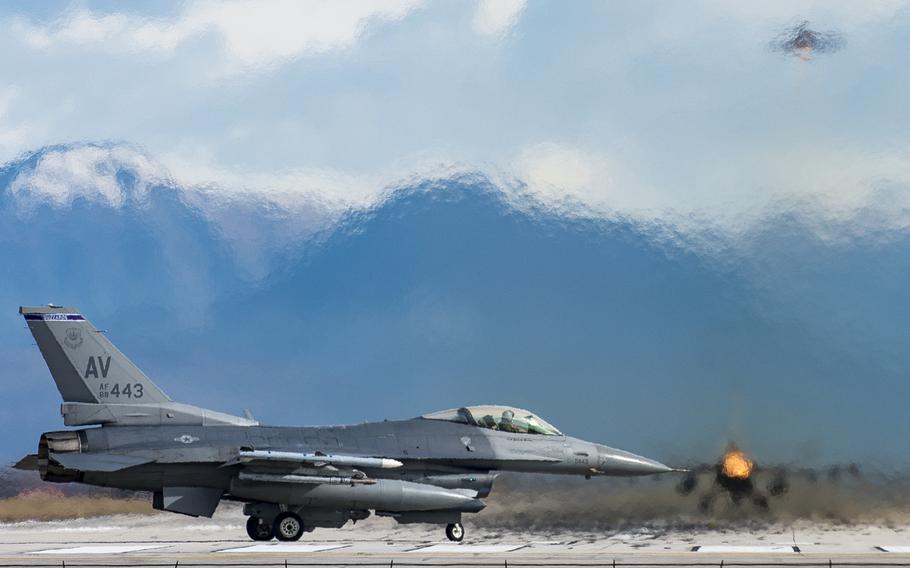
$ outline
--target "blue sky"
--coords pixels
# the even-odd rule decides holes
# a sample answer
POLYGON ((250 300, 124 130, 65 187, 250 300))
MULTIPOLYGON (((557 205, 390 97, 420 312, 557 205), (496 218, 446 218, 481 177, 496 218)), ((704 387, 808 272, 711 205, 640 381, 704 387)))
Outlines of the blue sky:
POLYGON ((15 425, 15 452, 28 451, 37 432, 58 427, 56 394, 14 311, 18 303, 72 303, 117 334, 112 337, 175 398, 232 412, 247 404, 269 421, 317 423, 398 417, 465 402, 516 402, 538 411, 565 430, 668 460, 711 457, 732 436, 776 459, 869 460, 895 465, 907 459, 881 432, 906 435, 907 299, 910 211, 910 75, 904 72, 910 27, 908 2, 566 2, 389 0, 366 2, 5 3, 0 12, 0 259, 18 270, 0 283, 2 364, 17 373, 0 418, 15 425), (773 49, 775 38, 802 21, 846 38, 842 50, 799 57, 773 49), (291 334, 276 333, 268 318, 286 319, 291 334), (268 328, 246 344, 239 330, 268 328), (265 394, 248 377, 269 377, 265 394))
POLYGON ((738 227, 760 207, 791 196, 820 201, 833 213, 865 205, 875 184, 908 181, 905 98, 908 76, 899 72, 908 34, 908 8, 905 2, 612 2, 390 2, 158 3, 151 6, 116 3, 6 4, 0 13, 3 82, 0 91, 0 160, 7 161, 23 151, 62 141, 113 140, 136 144, 183 184, 210 184, 266 194, 314 194, 340 206, 374 202, 385 187, 417 174, 474 167, 524 181, 547 200, 576 199, 597 210, 653 217, 700 214, 738 227), (847 49, 805 60, 769 50, 769 41, 804 18, 819 30, 836 30, 847 38, 847 49))

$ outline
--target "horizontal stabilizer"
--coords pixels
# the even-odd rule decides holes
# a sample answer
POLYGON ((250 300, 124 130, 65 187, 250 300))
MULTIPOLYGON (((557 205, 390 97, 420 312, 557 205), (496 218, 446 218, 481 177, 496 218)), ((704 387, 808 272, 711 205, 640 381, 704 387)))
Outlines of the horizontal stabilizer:
POLYGON ((50 453, 50 458, 66 468, 82 471, 99 472, 112 472, 152 462, 153 459, 143 457, 109 453, 77 453, 50 453))
POLYGON ((198 425, 202 426, 217 425, 250 426, 258 425, 258 423, 245 418, 175 402, 167 402, 146 404, 134 403, 130 404, 110 403, 79 403, 67 402, 60 407, 66 426, 77 426, 101 424, 134 425, 198 425))
POLYGON ((17 462, 13 467, 14 468, 19 470, 30 471, 38 471, 39 469, 38 456, 35 454, 31 454, 24 457, 17 462))

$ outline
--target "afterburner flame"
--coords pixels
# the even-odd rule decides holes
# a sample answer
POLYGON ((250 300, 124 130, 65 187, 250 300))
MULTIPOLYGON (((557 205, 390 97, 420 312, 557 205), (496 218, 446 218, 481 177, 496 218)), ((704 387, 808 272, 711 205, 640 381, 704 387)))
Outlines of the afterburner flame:
POLYGON ((724 455, 722 463, 722 474, 728 477, 738 479, 745 479, 749 478, 752 472, 754 464, 742 451, 736 450, 731 450, 724 455))

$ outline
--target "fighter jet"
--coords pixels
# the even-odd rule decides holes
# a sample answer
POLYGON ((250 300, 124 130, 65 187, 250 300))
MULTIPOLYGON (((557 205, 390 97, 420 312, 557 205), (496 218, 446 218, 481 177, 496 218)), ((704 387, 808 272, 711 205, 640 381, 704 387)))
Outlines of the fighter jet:
MULTIPOLYGON (((767 464, 759 465, 733 442, 729 442, 724 453, 716 463, 697 464, 687 468, 689 473, 680 480, 676 487, 677 492, 682 495, 694 494, 700 484, 700 478, 708 477, 707 485, 708 489, 699 497, 698 508, 703 514, 711 511, 717 499, 724 494, 728 495, 731 503, 737 506, 744 502, 750 503, 759 510, 768 510, 770 505, 769 497, 780 498, 789 492, 791 478, 801 478, 813 483, 819 478, 819 472, 810 468, 767 464)), ((827 480, 836 481, 843 471, 855 479, 861 477, 858 464, 850 464, 845 466, 831 466, 827 471, 827 480)))
POLYGON ((151 492, 154 509, 211 518, 221 499, 244 502, 247 531, 251 539, 293 541, 317 527, 338 528, 374 514, 394 518, 397 522, 446 524, 446 537, 459 543, 464 537, 462 514, 480 512, 498 474, 505 471, 594 476, 637 476, 674 471, 662 463, 620 450, 570 437, 530 411, 499 405, 481 405, 434 412, 410 419, 342 426, 286 427, 261 425, 250 416, 240 417, 173 401, 76 309, 53 306, 20 308, 62 397, 61 413, 66 426, 87 428, 42 433, 36 454, 25 457, 15 467, 37 470, 46 482, 77 483, 151 492))
POLYGON ((788 55, 793 55, 805 61, 811 60, 813 54, 833 53, 843 48, 846 43, 844 36, 840 32, 831 31, 823 32, 810 29, 808 21, 803 21, 792 28, 787 30, 771 42, 772 49, 788 55))

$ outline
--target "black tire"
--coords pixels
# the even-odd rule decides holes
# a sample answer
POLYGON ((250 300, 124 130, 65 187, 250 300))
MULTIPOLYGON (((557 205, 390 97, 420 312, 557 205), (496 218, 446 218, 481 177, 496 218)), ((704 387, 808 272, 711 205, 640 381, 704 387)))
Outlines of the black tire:
POLYGON ((260 517, 250 516, 247 521, 246 528, 248 535, 253 541, 267 541, 271 540, 273 536, 272 531, 272 526, 266 523, 264 523, 260 517))
POLYGON ((447 538, 451 541, 456 542, 462 542, 464 538, 465 532, 463 527, 461 523, 451 523, 447 525, 445 530, 447 538))
POLYGON ((273 525, 273 534, 278 540, 287 542, 296 541, 300 539, 304 531, 304 527, 301 519, 296 513, 290 512, 285 512, 278 515, 275 519, 273 525))

